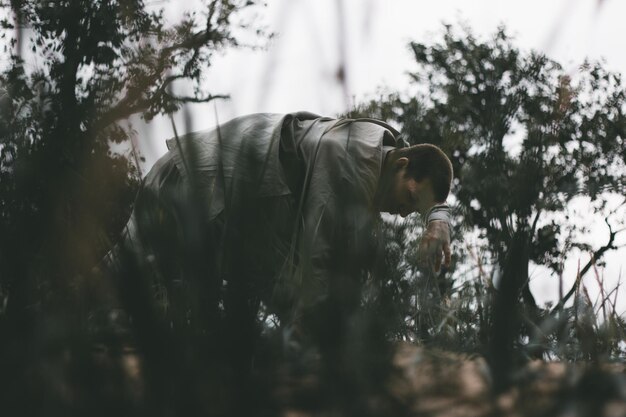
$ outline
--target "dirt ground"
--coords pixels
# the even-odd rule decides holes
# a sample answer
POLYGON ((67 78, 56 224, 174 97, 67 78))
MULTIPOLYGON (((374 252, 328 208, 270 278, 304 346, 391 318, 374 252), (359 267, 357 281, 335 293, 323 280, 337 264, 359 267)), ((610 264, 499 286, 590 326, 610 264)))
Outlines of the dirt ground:
POLYGON ((577 416, 626 417, 626 368, 624 364, 607 364, 597 367, 588 365, 553 362, 533 361, 514 376, 514 387, 498 396, 492 396, 492 383, 485 358, 460 355, 437 351, 427 351, 411 345, 400 345, 395 360, 398 367, 403 370, 404 380, 395 382, 393 391, 410 400, 412 410, 420 416, 454 417, 459 416, 545 416, 572 417, 577 416))
MULTIPOLYGON (((514 376, 514 387, 498 396, 492 395, 492 383, 485 359, 479 356, 463 355, 437 350, 428 350, 408 344, 398 344, 394 358, 397 372, 385 383, 389 395, 408 415, 438 417, 532 417, 536 416, 565 417, 626 417, 626 365, 622 363, 605 364, 596 366, 588 364, 572 364, 537 361, 531 362, 514 376)), ((336 416, 343 414, 313 407, 298 407, 298 398, 309 398, 309 405, 320 392, 319 378, 315 375, 294 374, 283 369, 277 371, 274 389, 269 391, 274 397, 273 404, 281 404, 279 414, 285 417, 336 416)), ((102 390, 125 389, 137 401, 141 401, 144 384, 142 380, 142 357, 133 348, 111 352, 103 348, 96 351, 95 358, 101 369, 123 369, 123 384, 112 386, 103 385, 102 390)), ((377 416, 376 403, 372 399, 372 414, 377 416)), ((392 415, 388 409, 379 415, 392 415)))

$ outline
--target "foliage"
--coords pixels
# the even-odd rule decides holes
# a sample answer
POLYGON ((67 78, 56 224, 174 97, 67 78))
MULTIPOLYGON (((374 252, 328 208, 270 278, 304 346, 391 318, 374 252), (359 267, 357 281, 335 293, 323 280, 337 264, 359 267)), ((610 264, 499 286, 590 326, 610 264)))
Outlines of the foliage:
MULTIPOLYGON (((117 235, 125 220, 139 180, 135 161, 110 151, 110 144, 128 141, 132 133, 117 123, 138 112, 147 119, 174 111, 187 102, 207 102, 217 97, 198 90, 215 51, 239 45, 233 31, 240 25, 236 19, 243 8, 255 6, 255 2, 217 1, 206 2, 203 12, 187 13, 182 20, 173 25, 166 21, 163 10, 147 7, 142 0, 104 1, 44 1, 28 0, 1 3, 7 16, 2 23, 2 34, 10 61, 0 78, 3 93, 0 173, 2 177, 0 193, 3 285, 20 286, 44 269, 49 277, 57 275, 66 278, 92 267, 110 246, 110 239, 117 235), (175 93, 174 83, 187 83, 176 88, 190 93, 175 93), (31 261, 40 258, 43 263, 31 261)), ((18 298, 13 296, 8 305, 18 298)))
MULTIPOLYGON (((393 93, 357 106, 349 115, 353 117, 378 117, 401 126, 405 138, 412 143, 432 143, 441 147, 451 157, 455 171, 454 189, 455 211, 460 224, 455 240, 466 258, 448 275, 454 284, 446 286, 453 291, 442 293, 439 308, 446 310, 427 326, 438 342, 450 347, 442 332, 448 327, 458 340, 471 341, 464 348, 483 351, 491 349, 505 350, 514 343, 525 345, 526 354, 541 356, 547 354, 574 359, 579 356, 536 341, 555 336, 558 329, 575 329, 574 314, 562 311, 562 305, 579 289, 580 279, 605 252, 616 248, 615 239, 621 219, 612 212, 606 219, 610 232, 608 244, 600 248, 591 248, 583 242, 589 226, 568 219, 568 205, 576 195, 589 197, 598 211, 604 213, 609 193, 623 193, 626 168, 626 93, 620 75, 606 71, 600 64, 586 62, 574 73, 567 73, 560 65, 540 53, 519 51, 503 28, 487 41, 476 39, 469 29, 458 30, 446 25, 441 41, 430 45, 414 42, 409 45, 418 68, 410 72, 412 94, 393 93), (530 262, 550 268, 561 275, 564 259, 573 247, 594 251, 594 257, 577 278, 576 284, 553 311, 538 307, 528 286, 528 266, 530 262), (501 277, 499 291, 494 290, 489 269, 501 277), (476 248, 463 243, 477 239, 486 243, 476 248), (508 333, 511 340, 500 340, 497 349, 493 339, 508 333), (517 308, 520 297, 524 304, 517 308)), ((614 330, 594 339, 604 355, 624 355, 619 349, 599 346, 606 340, 613 344, 625 333, 614 310, 610 322, 605 326, 614 330)), ((416 326, 412 318, 421 311, 415 307, 404 312, 407 323, 416 326)), ((398 264, 403 265, 414 256, 409 250, 400 257, 398 264)), ((425 281, 412 271, 408 276, 409 282, 425 281)), ((581 340, 580 334, 569 333, 573 340, 581 340)), ((407 334, 425 334, 418 329, 407 334)))
MULTIPOLYGON (((127 219, 140 182, 138 167, 140 157, 129 142, 134 133, 125 120, 139 112, 145 119, 179 110, 184 103, 201 103, 227 96, 207 94, 203 80, 216 52, 240 45, 238 38, 253 26, 245 22, 246 10, 263 5, 257 1, 215 0, 202 2, 202 10, 186 14, 172 25, 163 9, 142 0, 1 0, 1 34, 4 60, 0 72, 0 335, 4 342, 0 348, 1 389, 3 397, 17 404, 36 394, 46 377, 40 375, 30 378, 23 376, 31 369, 39 372, 66 349, 74 356, 85 357, 87 318, 92 310, 113 292, 111 282, 105 285, 93 278, 91 270, 112 246, 127 219), (129 151, 121 154, 111 151, 111 144, 122 144, 129 151), (14 385, 13 376, 21 382, 14 385)), ((78 360, 75 384, 88 388, 89 362, 78 360)), ((23 413, 35 412, 36 404, 32 404, 23 413)))
MULTIPOLYGON (((382 237, 386 241, 384 270, 361 286, 362 265, 338 265, 342 278, 326 302, 304 313, 300 328, 280 328, 242 261, 260 246, 249 231, 271 236, 277 223, 260 233, 267 212, 288 224, 277 209, 248 204, 223 222, 238 231, 227 240, 213 239, 194 201, 177 201, 179 218, 147 191, 135 204, 147 204, 138 221, 155 246, 156 257, 133 257, 132 248, 118 247, 115 254, 127 261, 124 269, 104 284, 91 270, 109 248, 126 220, 139 183, 136 156, 111 153, 110 144, 127 142, 133 133, 120 123, 136 112, 148 119, 180 109, 184 103, 208 102, 223 96, 206 94, 203 77, 217 51, 238 45, 239 12, 258 4, 254 1, 212 0, 174 25, 168 24, 165 13, 141 0, 0 0, 9 17, 1 21, 9 62, 0 75, 0 336, 7 341, 0 346, 0 390, 6 411, 19 404, 21 415, 42 412, 31 398, 43 398, 41 407, 52 414, 90 414, 104 404, 99 413, 245 415, 263 405, 263 414, 277 414, 272 392, 279 377, 312 374, 318 378, 318 397, 328 400, 326 405, 362 415, 372 404, 395 416, 404 408, 385 397, 384 385, 391 371, 388 339, 416 341, 453 350, 490 352, 492 368, 508 374, 512 360, 526 355, 583 360, 623 357, 624 320, 615 313, 616 292, 604 292, 598 302, 590 300, 579 278, 596 266, 593 261, 581 269, 575 286, 553 310, 537 307, 527 285, 530 261, 561 271, 563 258, 572 246, 586 247, 575 239, 580 226, 560 217, 573 197, 583 195, 601 203, 607 191, 624 191, 624 93, 620 77, 595 64, 584 64, 576 75, 568 74, 547 57, 518 51, 502 29, 488 42, 477 41, 470 32, 458 34, 448 27, 439 45, 410 44, 419 69, 411 75, 417 96, 393 95, 356 107, 349 116, 371 116, 399 124, 411 143, 428 142, 441 146, 452 158, 455 170, 455 242, 464 242, 474 232, 486 243, 479 247, 457 243, 453 268, 436 276, 417 267, 415 249, 421 227, 415 218, 401 223, 389 218, 382 237), (127 368, 113 369, 107 378, 92 351, 94 339, 114 351, 128 348, 129 340, 142 350, 143 387, 129 387, 127 368), (231 276, 211 275, 225 249, 230 257, 231 276), (125 311, 109 309, 102 296, 116 297, 125 311), (499 292, 493 287, 489 266, 503 276, 499 292), (108 391, 99 384, 106 379, 117 388, 108 391), (153 281, 155 261, 163 274, 153 281), (565 307, 565 298, 573 297, 574 305, 565 307)), ((613 228, 607 245, 595 250, 595 260, 616 246, 613 228)), ((336 259, 350 258, 339 249, 336 259)))

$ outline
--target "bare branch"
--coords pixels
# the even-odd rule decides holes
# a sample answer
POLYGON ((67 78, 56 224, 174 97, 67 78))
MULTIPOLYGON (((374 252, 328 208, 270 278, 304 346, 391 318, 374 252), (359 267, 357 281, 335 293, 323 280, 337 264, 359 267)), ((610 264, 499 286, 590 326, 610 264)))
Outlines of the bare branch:
POLYGON ((206 103, 216 99, 228 99, 231 97, 228 95, 209 95, 205 97, 182 96, 178 96, 167 94, 167 96, 177 101, 184 103, 206 103))
POLYGON ((574 284, 567 293, 550 312, 550 315, 553 315, 563 307, 564 305, 571 297, 575 293, 579 286, 583 276, 590 270, 597 260, 601 259, 605 252, 612 249, 616 249, 614 242, 617 232, 613 230, 606 216, 605 221, 609 229, 609 239, 606 245, 603 246, 594 252, 587 263, 579 273, 574 284))
POLYGON ((150 107, 150 98, 145 96, 145 92, 157 85, 157 91, 152 95, 165 94, 173 100, 181 102, 200 103, 205 103, 218 98, 229 98, 224 95, 211 95, 203 97, 179 97, 165 92, 166 88, 174 81, 180 79, 190 78, 191 65, 199 58, 201 49, 212 43, 229 42, 233 40, 226 34, 219 33, 220 21, 215 28, 213 22, 218 6, 218 2, 214 1, 210 3, 205 26, 202 30, 196 31, 181 41, 162 48, 155 59, 152 69, 139 84, 128 86, 127 95, 123 98, 110 110, 100 117, 97 126, 102 127, 121 119, 127 118, 150 107), (170 66, 170 62, 173 56, 179 53, 189 52, 193 54, 184 62, 182 74, 168 76, 159 85, 159 81, 170 66))
POLYGON ((531 239, 535 232, 538 221, 539 218, 541 213, 541 209, 538 209, 535 215, 532 225, 530 233, 531 239))

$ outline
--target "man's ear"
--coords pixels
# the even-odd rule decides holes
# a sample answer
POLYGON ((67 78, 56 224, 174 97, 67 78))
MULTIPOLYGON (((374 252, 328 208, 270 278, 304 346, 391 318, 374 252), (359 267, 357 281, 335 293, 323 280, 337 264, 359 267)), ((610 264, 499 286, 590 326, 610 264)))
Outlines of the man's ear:
POLYGON ((394 163, 395 167, 399 169, 407 166, 409 162, 409 159, 405 157, 399 157, 394 163))

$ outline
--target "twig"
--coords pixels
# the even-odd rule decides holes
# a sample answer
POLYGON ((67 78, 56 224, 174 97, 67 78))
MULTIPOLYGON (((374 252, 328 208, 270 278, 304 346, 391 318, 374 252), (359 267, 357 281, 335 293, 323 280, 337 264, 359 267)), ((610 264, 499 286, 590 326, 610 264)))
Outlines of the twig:
MULTIPOLYGON (((618 285, 605 296, 602 301, 602 308, 604 304, 604 303, 609 302, 614 311, 615 308, 615 305, 610 299, 611 296, 618 291, 620 284, 619 282, 618 285)), ((594 312, 597 314, 598 312, 599 311, 594 312)), ((606 321, 606 316, 605 319, 606 321)))
POLYGON ((604 322, 608 321, 607 320, 606 310, 605 303, 604 298, 605 300, 605 292, 604 288, 603 279, 601 278, 597 268, 595 264, 593 265, 594 275, 595 279, 599 286, 600 290, 600 294, 599 294, 602 298, 602 302, 601 307, 602 309, 604 322))

